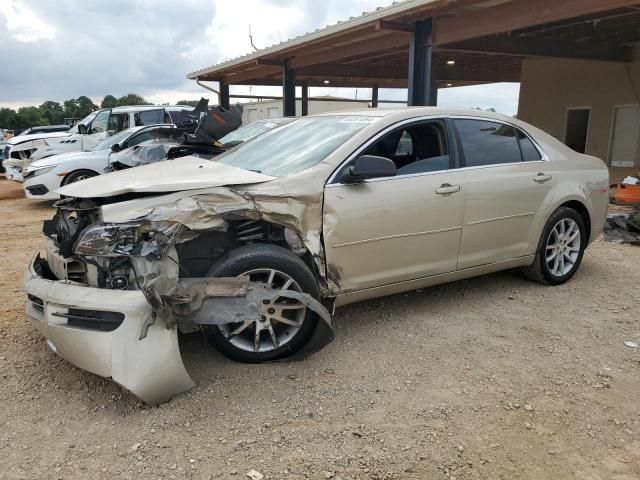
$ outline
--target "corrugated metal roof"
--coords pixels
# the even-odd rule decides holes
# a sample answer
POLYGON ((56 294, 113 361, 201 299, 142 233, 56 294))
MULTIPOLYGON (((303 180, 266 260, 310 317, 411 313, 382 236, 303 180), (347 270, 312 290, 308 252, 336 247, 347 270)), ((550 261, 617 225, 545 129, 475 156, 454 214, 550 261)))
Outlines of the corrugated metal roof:
POLYGON ((417 8, 432 4, 445 3, 452 3, 451 0, 406 0, 402 1, 395 1, 387 7, 379 7, 371 12, 364 12, 359 16, 351 17, 347 20, 335 23, 298 36, 288 40, 227 61, 198 70, 187 75, 187 79, 196 79, 200 76, 209 74, 247 62, 253 61, 266 56, 280 53, 292 48, 339 33, 379 20, 405 13, 417 8))

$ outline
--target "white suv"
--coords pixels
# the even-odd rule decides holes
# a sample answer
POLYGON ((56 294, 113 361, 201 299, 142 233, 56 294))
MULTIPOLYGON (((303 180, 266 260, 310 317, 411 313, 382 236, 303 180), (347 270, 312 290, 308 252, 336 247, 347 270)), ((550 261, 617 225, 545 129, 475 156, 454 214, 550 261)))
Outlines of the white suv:
POLYGON ((68 131, 64 132, 18 136, 9 140, 3 152, 3 165, 8 179, 23 182, 22 171, 33 161, 59 154, 78 151, 88 151, 104 140, 110 135, 132 127, 168 123, 175 123, 177 117, 183 121, 184 115, 194 111, 194 107, 184 106, 161 107, 157 106, 125 106, 111 109, 104 109, 91 113, 68 131))

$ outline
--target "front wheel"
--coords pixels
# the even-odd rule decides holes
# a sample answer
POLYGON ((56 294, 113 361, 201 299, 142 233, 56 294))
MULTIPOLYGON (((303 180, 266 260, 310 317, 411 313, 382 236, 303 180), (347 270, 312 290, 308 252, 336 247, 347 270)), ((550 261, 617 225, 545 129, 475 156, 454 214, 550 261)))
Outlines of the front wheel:
POLYGON ((85 169, 80 169, 82 170, 77 170, 70 173, 66 175, 62 182, 63 186, 80 181, 97 176, 99 174, 91 170, 85 169))
MULTIPOLYGON (((260 307, 261 311, 256 317, 243 322, 218 325, 203 325, 203 332, 211 344, 224 355, 233 360, 245 363, 257 363, 279 359, 292 355, 302 348, 310 339, 315 329, 318 319, 315 313, 297 300, 280 296, 271 302, 265 298, 260 307)), ((320 296, 316 280, 308 266, 296 255, 281 247, 265 244, 253 244, 233 250, 216 262, 208 272, 208 277, 227 277, 248 276, 251 280, 265 287, 270 299, 276 291, 289 290, 301 293, 306 293, 318 300, 320 296)))
POLYGON ((586 229, 582 218, 579 213, 569 207, 559 207, 551 216, 545 225, 535 258, 534 263, 530 266, 523 268, 523 272, 527 278, 542 283, 557 285, 564 283, 571 279, 579 267, 587 244, 586 229))

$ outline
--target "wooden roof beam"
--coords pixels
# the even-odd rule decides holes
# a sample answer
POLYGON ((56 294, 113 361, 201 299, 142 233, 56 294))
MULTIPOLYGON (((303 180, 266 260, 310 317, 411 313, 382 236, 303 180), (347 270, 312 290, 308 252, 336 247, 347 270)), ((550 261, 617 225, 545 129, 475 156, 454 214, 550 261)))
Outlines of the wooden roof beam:
POLYGON ((485 36, 508 32, 534 26, 602 12, 610 10, 632 6, 638 4, 638 0, 514 0, 494 7, 464 11, 457 15, 439 16, 434 23, 434 42, 438 45, 447 44, 485 36))
POLYGON ((393 31, 398 32, 413 33, 415 28, 412 24, 403 23, 384 20, 378 20, 375 24, 374 29, 378 31, 393 31))
POLYGON ((363 55, 382 50, 388 50, 397 47, 407 46, 409 42, 409 37, 405 34, 394 33, 387 35, 381 36, 377 38, 345 45, 306 55, 300 55, 289 59, 289 66, 294 69, 319 64, 324 64, 338 61, 342 59, 363 55))
POLYGON ((529 37, 504 35, 498 36, 486 37, 438 46, 439 49, 476 53, 520 56, 531 57, 549 57, 582 59, 627 62, 632 61, 632 48, 597 42, 580 42, 558 39, 548 40, 529 37))

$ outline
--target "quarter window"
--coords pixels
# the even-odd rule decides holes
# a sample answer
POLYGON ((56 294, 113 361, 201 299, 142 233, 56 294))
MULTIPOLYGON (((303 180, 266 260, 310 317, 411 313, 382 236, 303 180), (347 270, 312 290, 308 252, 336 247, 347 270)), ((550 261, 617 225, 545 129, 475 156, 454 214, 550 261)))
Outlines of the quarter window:
POLYGON ((515 129, 511 126, 499 123, 481 120, 458 119, 454 120, 461 142, 466 166, 470 167, 520 162, 522 158, 515 129))
POLYGON ((517 131, 522 154, 523 161, 538 161, 542 159, 541 154, 530 139, 525 133, 520 130, 517 131))

